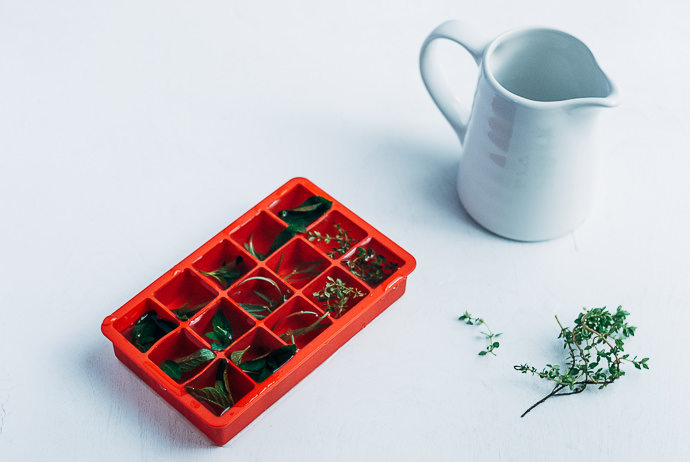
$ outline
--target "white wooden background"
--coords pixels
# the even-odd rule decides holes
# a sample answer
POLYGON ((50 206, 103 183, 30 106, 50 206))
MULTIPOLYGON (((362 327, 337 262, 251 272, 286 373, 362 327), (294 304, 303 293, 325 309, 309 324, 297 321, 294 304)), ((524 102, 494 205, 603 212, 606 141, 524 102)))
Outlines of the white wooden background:
MULTIPOLYGON (((473 0, 225 1, 122 0, 117 2, 0 0, 0 460, 149 461, 554 460, 659 460, 686 460, 690 454, 687 349, 690 318, 690 257, 688 60, 690 6, 681 0, 477 1, 473 0), (405 296, 223 448, 217 448, 114 358, 110 344, 99 332, 103 318, 289 178, 304 175, 411 252, 418 259, 405 296), (602 189, 591 218, 572 234, 549 242, 529 244, 506 241, 481 230, 461 209, 454 190, 460 145, 424 90, 417 68, 419 46, 435 25, 452 18, 473 22, 491 37, 519 25, 544 25, 564 29, 585 41, 624 93, 624 105, 603 114, 602 189), (555 362, 561 353, 554 315, 569 323, 583 307, 622 305, 632 313, 628 320, 639 328, 627 351, 651 357, 649 371, 631 371, 611 388, 547 402, 522 420, 519 414, 551 389, 548 385, 513 371, 513 364, 555 362), (485 317, 495 331, 504 332, 497 358, 476 356, 484 343, 476 330, 456 320, 465 309, 485 317)), ((471 96, 476 73, 470 57, 451 45, 446 51, 457 86, 471 96)))

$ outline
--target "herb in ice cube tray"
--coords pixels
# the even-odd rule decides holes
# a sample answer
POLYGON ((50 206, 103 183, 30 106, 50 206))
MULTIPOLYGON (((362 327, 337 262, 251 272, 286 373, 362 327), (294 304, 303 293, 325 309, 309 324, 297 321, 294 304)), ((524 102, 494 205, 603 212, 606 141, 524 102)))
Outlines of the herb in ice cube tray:
POLYGON ((192 371, 202 366, 215 358, 215 353, 207 349, 203 348, 189 355, 173 360, 166 360, 162 362, 161 369, 169 376, 175 380, 180 380, 183 373, 192 371))
POLYGON ((296 345, 290 344, 279 348, 251 360, 242 361, 242 357, 250 347, 240 351, 234 352, 231 356, 231 360, 256 382, 262 382, 291 358, 296 354, 296 345))
POLYGON ((372 248, 368 248, 358 247, 355 258, 344 262, 353 274, 371 285, 378 285, 394 272, 398 268, 398 263, 389 262, 385 256, 378 253, 372 248))
POLYGON ((146 352, 153 344, 165 335, 175 329, 176 325, 170 322, 159 319, 158 315, 155 311, 151 310, 139 318, 133 327, 130 336, 130 340, 132 344, 142 352, 146 352))
POLYGON ((283 341, 294 344, 296 343, 296 338, 309 333, 318 329, 322 329, 328 326, 328 324, 323 325, 322 323, 327 316, 328 318, 329 312, 319 317, 318 313, 311 311, 299 311, 290 314, 277 323, 272 330, 275 331, 277 326, 288 319, 292 317, 307 315, 314 316, 318 318, 311 324, 305 327, 294 329, 288 329, 279 336, 283 341))
POLYGON ((218 311, 212 318, 212 325, 213 331, 205 334, 205 336, 214 341, 211 347, 213 350, 220 351, 230 346, 233 340, 233 331, 230 323, 222 311, 218 311))
POLYGON ((335 318, 340 317, 346 309, 348 301, 352 298, 364 297, 366 294, 355 288, 347 286, 340 278, 334 278, 328 275, 324 288, 318 292, 314 292, 312 296, 322 303, 326 310, 333 313, 335 318))
POLYGON ((198 388, 186 387, 186 391, 196 399, 207 402, 216 406, 222 410, 220 413, 221 415, 234 405, 234 401, 231 393, 227 368, 227 360, 221 359, 218 368, 216 375, 216 380, 213 387, 198 388))
POLYGON ((466 324, 471 325, 485 325, 487 332, 480 332, 488 339, 488 345, 485 350, 481 350, 478 354, 481 356, 487 355, 489 353, 495 356, 494 350, 498 348, 500 345, 498 341, 494 341, 495 338, 500 336, 502 334, 500 333, 493 334, 487 323, 483 319, 478 317, 474 318, 469 312, 465 311, 463 315, 458 318, 461 321, 465 321, 466 324))
POLYGON ((241 282, 237 288, 238 290, 233 294, 239 294, 240 292, 241 285, 253 280, 263 281, 271 284, 279 296, 275 299, 255 289, 252 292, 266 303, 249 304, 251 303, 238 303, 243 309, 259 320, 264 318, 289 298, 289 291, 284 294, 283 293, 279 285, 273 280, 269 278, 261 276, 255 276, 246 279, 241 282))
POLYGON ((332 202, 320 196, 311 196, 300 205, 297 207, 290 209, 283 210, 278 212, 278 216, 284 221, 290 225, 305 227, 311 224, 327 212, 332 207, 332 202))
POLYGON ((218 269, 209 272, 201 271, 201 273, 214 279, 220 284, 223 289, 227 289, 230 285, 240 278, 242 273, 237 267, 242 263, 243 259, 240 255, 235 260, 227 264, 224 262, 218 269))
POLYGON ((310 280, 319 274, 319 270, 323 262, 322 260, 312 260, 299 263, 289 274, 280 273, 280 269, 284 254, 281 254, 275 269, 275 272, 284 280, 288 282, 297 282, 306 280, 310 280))
POLYGON ((196 313, 206 306, 209 302, 205 302, 197 305, 192 305, 187 302, 181 306, 177 309, 171 310, 179 320, 185 321, 188 320, 196 313))
POLYGON ((337 258, 337 255, 343 255, 350 249, 352 244, 356 242, 356 239, 350 235, 351 231, 343 229, 341 223, 334 223, 333 225, 338 233, 334 236, 329 235, 328 233, 324 235, 317 231, 310 231, 308 234, 308 241, 324 242, 326 244, 330 244, 333 240, 337 245, 337 247, 332 247, 332 251, 327 254, 330 258, 337 258))
POLYGON ((267 253, 258 252, 255 248, 253 242, 253 233, 249 237, 248 242, 244 244, 245 249, 253 256, 259 260, 263 261, 270 255, 293 238, 297 233, 305 233, 306 229, 304 226, 291 224, 280 232, 273 241, 267 253))
POLYGON ((575 319, 573 328, 564 328, 556 316, 560 329, 558 338, 562 338, 568 355, 563 369, 558 365, 547 364, 541 371, 527 364, 514 366, 515 369, 555 383, 553 390, 546 396, 526 410, 521 417, 523 417, 537 406, 552 397, 576 394, 582 392, 589 385, 595 385, 601 390, 626 374, 620 369, 624 361, 631 363, 637 369, 648 369, 648 357, 638 360, 636 356, 631 359, 629 354, 623 354, 625 340, 635 334, 636 327, 627 325, 626 318, 629 313, 619 306, 613 315, 604 307, 584 311, 575 319))

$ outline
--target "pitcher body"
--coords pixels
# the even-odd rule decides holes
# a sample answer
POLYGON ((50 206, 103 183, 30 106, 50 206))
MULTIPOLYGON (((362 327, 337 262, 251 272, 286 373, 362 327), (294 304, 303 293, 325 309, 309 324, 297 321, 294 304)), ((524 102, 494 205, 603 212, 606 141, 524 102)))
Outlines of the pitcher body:
POLYGON ((433 32, 422 51, 422 74, 430 93, 457 133, 463 147, 457 183, 459 197, 465 209, 480 225, 497 234, 514 240, 533 241, 549 239, 568 233, 585 219, 596 195, 597 175, 597 118, 600 108, 617 104, 617 90, 599 67, 587 47, 572 36, 552 29, 524 29, 507 33, 486 44, 462 37, 463 31, 459 23, 446 23, 438 28, 436 37, 433 32), (481 68, 471 112, 464 114, 457 100, 447 102, 450 92, 428 48, 435 38, 448 38, 462 44, 475 58, 481 68))

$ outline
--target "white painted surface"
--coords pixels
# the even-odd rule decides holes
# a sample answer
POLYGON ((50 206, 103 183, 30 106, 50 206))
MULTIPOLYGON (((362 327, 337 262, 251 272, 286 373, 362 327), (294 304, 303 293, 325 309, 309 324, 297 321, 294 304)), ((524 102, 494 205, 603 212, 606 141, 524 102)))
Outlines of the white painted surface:
MULTIPOLYGON (((690 231, 687 84, 688 6, 678 1, 641 2, 584 0, 567 4, 543 0, 480 2, 354 0, 350 2, 127 1, 111 2, 0 1, 0 367, 0 460, 202 461, 499 460, 576 460, 587 450, 594 460, 684 460, 690 453, 689 370, 684 364, 690 318, 690 231), (304 175, 411 252, 418 261, 404 297, 222 449, 215 447, 117 360, 99 328, 103 318, 289 178, 304 175), (602 188, 590 218, 574 233, 550 242, 527 244, 503 240, 482 230, 462 211, 454 188, 460 144, 424 89, 417 67, 419 48, 433 27, 450 18, 470 19, 493 35, 523 24, 560 28, 582 38, 623 91, 624 104, 602 116, 602 188), (651 356, 649 372, 634 371, 608 389, 547 402, 522 420, 520 413, 550 390, 549 385, 515 372, 511 365, 527 362, 540 366, 561 357, 554 314, 570 322, 583 306, 627 307, 639 332, 628 344, 629 353, 651 356), (504 332, 497 358, 475 355, 484 345, 476 330, 455 320, 465 309, 485 317, 495 331, 504 332)), ((468 54, 449 46, 447 53, 457 58, 457 68, 450 69, 460 88, 473 88, 477 70, 468 54)))

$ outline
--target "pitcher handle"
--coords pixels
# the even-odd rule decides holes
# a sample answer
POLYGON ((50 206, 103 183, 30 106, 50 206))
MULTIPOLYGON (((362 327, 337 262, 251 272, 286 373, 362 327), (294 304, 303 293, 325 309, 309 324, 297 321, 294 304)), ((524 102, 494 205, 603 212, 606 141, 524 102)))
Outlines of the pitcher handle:
POLYGON ((462 144, 464 141, 470 111, 458 98, 451 88, 441 66, 438 54, 437 39, 448 39, 460 45, 468 51, 478 66, 490 41, 482 38, 465 23, 455 20, 449 20, 438 26, 426 39, 422 46, 420 54, 420 70, 423 82, 435 103, 456 132, 462 144))

